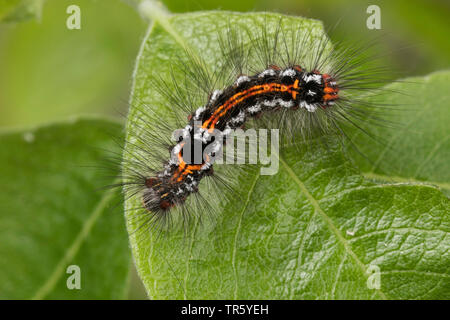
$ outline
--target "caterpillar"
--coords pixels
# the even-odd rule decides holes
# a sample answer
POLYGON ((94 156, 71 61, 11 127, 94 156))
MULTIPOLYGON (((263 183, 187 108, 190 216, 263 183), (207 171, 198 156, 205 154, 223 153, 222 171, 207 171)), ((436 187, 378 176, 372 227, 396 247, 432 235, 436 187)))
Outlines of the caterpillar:
POLYGON ((215 90, 206 105, 199 108, 188 117, 189 123, 182 132, 183 140, 173 147, 177 160, 168 162, 156 176, 145 178, 146 188, 143 195, 143 205, 149 212, 169 210, 173 206, 182 204, 191 193, 198 192, 198 185, 203 177, 213 174, 213 163, 210 159, 221 147, 222 141, 210 141, 207 136, 214 130, 219 130, 225 138, 232 130, 241 127, 248 118, 260 116, 262 112, 267 112, 282 108, 295 110, 304 109, 299 112, 316 112, 317 108, 325 109, 335 104, 339 99, 339 89, 334 78, 327 74, 321 74, 319 70, 304 71, 301 66, 295 65, 282 70, 277 66, 273 65, 256 75, 250 76, 243 75, 238 77, 234 84, 222 90, 215 90), (206 158, 200 164, 188 164, 183 155, 183 148, 188 142, 193 150, 193 144, 197 141, 201 143, 203 151, 210 146, 214 146, 205 154, 206 158), (197 126, 195 122, 201 123, 197 126))
POLYGON ((234 129, 249 125, 280 128, 285 140, 304 141, 317 137, 336 135, 343 141, 349 141, 347 133, 350 128, 357 128, 370 135, 361 123, 383 124, 382 108, 368 102, 362 97, 364 93, 377 91, 386 80, 380 79, 381 70, 368 64, 367 45, 350 47, 331 44, 327 36, 301 27, 296 28, 284 23, 292 17, 279 17, 266 14, 258 27, 226 22, 216 32, 215 53, 219 55, 218 64, 211 66, 208 57, 185 47, 183 56, 171 56, 168 60, 171 66, 169 74, 150 75, 152 87, 166 102, 168 112, 159 113, 158 108, 143 103, 133 109, 135 113, 129 116, 128 128, 130 133, 125 148, 121 182, 126 198, 138 197, 141 206, 133 209, 139 211, 138 217, 144 221, 139 226, 150 224, 167 224, 178 209, 186 222, 205 206, 211 206, 199 189, 205 180, 214 182, 206 188, 209 199, 220 198, 234 177, 217 175, 213 168, 216 154, 224 148, 224 142, 234 129), (174 141, 171 137, 176 128, 180 128, 174 141))

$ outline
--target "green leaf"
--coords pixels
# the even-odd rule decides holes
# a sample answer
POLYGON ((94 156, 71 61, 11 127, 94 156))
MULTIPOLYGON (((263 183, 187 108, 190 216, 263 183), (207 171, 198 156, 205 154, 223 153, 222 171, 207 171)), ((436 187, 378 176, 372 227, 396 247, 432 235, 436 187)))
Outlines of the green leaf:
POLYGON ((44 0, 0 0, 0 22, 14 22, 26 20, 33 18, 40 18, 41 13, 44 2, 44 0))
POLYGON ((1 27, 0 42, 0 86, 2 90, 0 97, 0 126, 26 126, 57 121, 76 115, 90 113, 117 115, 127 108, 131 75, 141 39, 145 31, 146 25, 131 7, 119 0, 103 1, 80 0, 75 1, 47 0, 43 17, 39 23, 34 21, 1 27), (81 30, 69 30, 66 26, 66 21, 70 15, 66 13, 68 5, 77 4, 81 10, 81 30))
MULTIPOLYGON (((192 237, 185 237, 182 230, 176 230, 147 242, 138 242, 134 236, 129 236, 137 268, 150 297, 160 299, 170 298, 213 299, 450 299, 449 255, 450 237, 449 200, 436 187, 403 183, 377 184, 360 175, 336 143, 327 149, 313 143, 295 148, 286 147, 281 150, 279 172, 272 176, 262 176, 258 168, 251 168, 246 176, 236 176, 242 200, 225 203, 219 215, 213 219, 206 219, 192 226, 192 237), (376 288, 376 278, 380 279, 380 288, 376 288)), ((132 101, 128 122, 130 127, 139 115, 138 110, 142 104, 164 111, 164 100, 152 89, 151 76, 169 74, 172 57, 183 53, 182 46, 188 46, 193 52, 204 53, 207 64, 213 66, 220 56, 215 30, 225 28, 228 22, 241 24, 251 28, 267 20, 278 20, 280 15, 238 14, 223 12, 209 12, 167 16, 154 11, 152 17, 154 22, 142 46, 135 73, 132 101)), ((324 31, 320 22, 301 18, 288 17, 283 21, 293 28, 309 28, 319 33, 324 31)), ((126 201, 126 209, 141 206, 139 197, 126 201)), ((136 227, 132 224, 133 211, 129 211, 128 218, 130 231, 136 227)), ((133 153, 133 147, 130 143, 126 148, 133 153)), ((435 83, 428 83, 429 90, 435 83)))
POLYGON ((385 110, 389 119, 400 124, 391 128, 377 127, 370 128, 374 134, 387 140, 385 144, 377 144, 370 141, 365 135, 358 131, 352 138, 361 146, 361 150, 369 159, 373 159, 372 163, 368 163, 360 159, 361 169, 365 176, 379 180, 399 182, 417 182, 430 184, 440 187, 446 194, 450 195, 450 137, 448 127, 450 120, 450 96, 447 85, 450 80, 450 71, 441 71, 422 77, 409 78, 404 81, 391 84, 385 88, 401 94, 392 94, 387 91, 382 95, 373 97, 372 100, 392 105, 400 110, 396 111, 385 110))
POLYGON ((130 258, 121 206, 116 193, 99 190, 112 182, 110 178, 104 180, 105 174, 96 167, 105 166, 105 159, 110 155, 106 150, 112 150, 115 146, 112 137, 121 135, 121 125, 112 121, 89 119, 80 119, 64 123, 54 124, 34 129, 0 134, 0 141, 0 222, 0 299, 118 299, 126 297, 130 258), (66 272, 68 265, 79 265, 81 272, 81 290, 69 290, 65 284, 69 276, 66 272))

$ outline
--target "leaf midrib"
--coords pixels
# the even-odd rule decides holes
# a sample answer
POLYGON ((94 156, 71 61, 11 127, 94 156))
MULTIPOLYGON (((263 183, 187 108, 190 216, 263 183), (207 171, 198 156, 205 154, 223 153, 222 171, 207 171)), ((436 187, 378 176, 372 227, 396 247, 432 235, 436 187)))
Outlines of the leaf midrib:
POLYGON ((361 174, 365 177, 369 179, 373 179, 377 180, 388 181, 403 183, 411 183, 433 187, 436 186, 442 189, 449 190, 450 192, 450 183, 433 181, 425 180, 418 180, 414 178, 407 177, 393 176, 388 176, 372 172, 362 172, 361 174))
POLYGON ((62 276, 67 265, 77 254, 83 243, 90 233, 95 224, 101 216, 106 206, 110 201, 114 194, 114 190, 109 190, 108 192, 104 193, 100 201, 89 216, 84 222, 82 227, 72 243, 63 256, 59 261, 45 283, 39 288, 31 299, 34 300, 42 300, 54 289, 58 281, 62 276))
MULTIPOLYGON (((330 217, 324 212, 319 203, 313 196, 306 187, 303 183, 296 175, 289 165, 283 159, 281 154, 278 159, 284 167, 287 173, 291 176, 293 180, 298 186, 301 192, 303 193, 314 208, 314 213, 318 213, 325 222, 337 239, 342 245, 349 256, 355 261, 363 275, 367 278, 368 276, 366 272, 365 266, 362 262, 353 251, 345 238, 339 230, 334 224, 330 217)), ((376 289, 380 295, 384 299, 388 299, 381 289, 376 289)))
POLYGON ((237 299, 238 283, 238 278, 236 266, 235 261, 236 257, 237 243, 237 239, 241 228, 241 224, 243 216, 247 208, 250 201, 252 195, 255 189, 255 187, 260 176, 260 170, 257 170, 257 173, 249 190, 246 201, 242 207, 242 209, 240 213, 239 218, 238 224, 236 228, 233 246, 232 257, 232 266, 235 280, 234 297, 235 301, 237 299))

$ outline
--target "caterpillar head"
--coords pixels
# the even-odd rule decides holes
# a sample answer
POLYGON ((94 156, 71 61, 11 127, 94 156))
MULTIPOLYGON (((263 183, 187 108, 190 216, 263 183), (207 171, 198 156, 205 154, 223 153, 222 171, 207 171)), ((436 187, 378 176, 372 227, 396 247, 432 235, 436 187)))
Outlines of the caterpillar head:
POLYGON ((333 105, 335 100, 339 99, 339 94, 338 96, 339 89, 334 78, 328 74, 322 74, 317 70, 312 70, 314 71, 300 73, 301 88, 300 101, 300 105, 311 111, 315 111, 317 106, 321 106, 323 108, 333 105))

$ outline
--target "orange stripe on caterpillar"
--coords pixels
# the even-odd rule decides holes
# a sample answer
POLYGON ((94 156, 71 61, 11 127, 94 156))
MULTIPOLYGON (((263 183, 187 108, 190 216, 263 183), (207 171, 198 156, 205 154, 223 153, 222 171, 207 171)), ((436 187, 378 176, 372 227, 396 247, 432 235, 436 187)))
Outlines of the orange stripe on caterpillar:
POLYGON ((211 131, 214 129, 216 123, 232 108, 236 105, 248 98, 256 95, 274 92, 287 92, 293 95, 294 100, 297 93, 298 85, 299 81, 297 80, 291 85, 285 85, 277 83, 273 83, 258 85, 252 87, 243 91, 237 93, 230 98, 223 104, 216 109, 209 119, 208 119, 203 123, 202 128, 207 129, 211 131), (296 89, 295 91, 291 89, 296 89))
POLYGON ((325 94, 323 97, 323 99, 324 101, 335 100, 339 98, 339 95, 335 94, 333 95, 329 94, 325 94))

